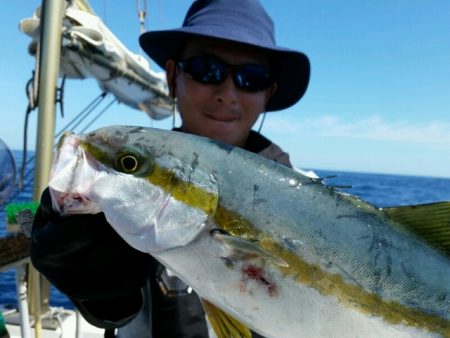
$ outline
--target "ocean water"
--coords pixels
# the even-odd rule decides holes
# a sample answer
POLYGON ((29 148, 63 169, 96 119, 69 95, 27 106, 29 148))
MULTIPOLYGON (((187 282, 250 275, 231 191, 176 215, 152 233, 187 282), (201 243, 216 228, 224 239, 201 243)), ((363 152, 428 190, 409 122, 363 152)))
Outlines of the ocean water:
MULTIPOLYGON (((315 170, 319 177, 325 178, 324 181, 327 185, 352 188, 340 188, 340 190, 360 197, 366 201, 376 206, 381 207, 428 203, 443 201, 450 201, 450 179, 441 178, 408 176, 365 173, 345 172, 322 170, 315 170)), ((16 305, 15 276, 15 270, 11 269, 7 271, 0 273, 0 305, 16 305)), ((27 185, 24 191, 14 197, 14 202, 26 202, 31 200, 32 194, 32 170, 28 168, 26 178, 27 185)), ((58 306, 73 307, 69 300, 55 288, 51 288, 51 305, 58 306)), ((6 217, 4 209, 0 209, 0 237, 6 236, 6 217)), ((21 152, 14 152, 18 163, 20 163, 21 152)), ((28 166, 32 167, 32 163, 28 166)))

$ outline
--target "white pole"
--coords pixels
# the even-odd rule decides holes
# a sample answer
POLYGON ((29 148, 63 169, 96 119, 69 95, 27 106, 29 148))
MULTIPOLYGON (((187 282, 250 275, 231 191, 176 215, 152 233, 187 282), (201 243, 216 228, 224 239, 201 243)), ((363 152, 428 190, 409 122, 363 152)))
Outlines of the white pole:
POLYGON ((82 318, 80 312, 77 310, 75 311, 76 315, 76 338, 82 338, 81 325, 82 318))
MULTIPOLYGON (((62 0, 42 0, 41 32, 39 63, 39 67, 38 104, 39 102, 36 150, 36 161, 34 183, 33 199, 39 201, 41 194, 47 185, 53 154, 53 144, 55 124, 55 102, 58 74, 59 76, 60 58, 61 38, 64 10, 66 1, 62 0)), ((40 338, 42 329, 41 316, 42 295, 41 294, 41 276, 34 268, 30 267, 29 271, 30 289, 30 295, 35 323, 35 337, 40 338)))
POLYGON ((31 338, 30 321, 28 307, 27 292, 26 281, 26 264, 21 264, 15 268, 16 273, 16 290, 18 302, 18 308, 20 316, 20 320, 21 336, 23 338, 31 338))

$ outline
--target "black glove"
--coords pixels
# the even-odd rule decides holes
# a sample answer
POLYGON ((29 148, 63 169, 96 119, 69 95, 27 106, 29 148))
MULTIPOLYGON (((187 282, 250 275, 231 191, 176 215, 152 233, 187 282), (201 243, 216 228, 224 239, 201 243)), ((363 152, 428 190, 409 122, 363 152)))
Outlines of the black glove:
POLYGON ((41 198, 41 205, 36 214, 33 224, 30 245, 30 254, 32 263, 52 284, 69 297, 88 321, 95 326, 107 328, 113 328, 125 325, 138 313, 142 305, 141 287, 145 284, 148 277, 149 262, 150 256, 131 247, 118 235, 108 223, 102 213, 91 215, 78 215, 63 217, 52 209, 50 194, 47 188, 41 198))

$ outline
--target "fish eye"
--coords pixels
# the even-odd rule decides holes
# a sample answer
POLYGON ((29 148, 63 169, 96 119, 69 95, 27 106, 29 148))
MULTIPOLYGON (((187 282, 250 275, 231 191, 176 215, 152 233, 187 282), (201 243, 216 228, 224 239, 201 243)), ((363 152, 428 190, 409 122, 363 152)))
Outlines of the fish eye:
POLYGON ((120 154, 117 159, 117 163, 116 163, 119 169, 125 173, 132 173, 136 172, 139 168, 140 167, 140 163, 139 159, 136 155, 132 154, 120 154))

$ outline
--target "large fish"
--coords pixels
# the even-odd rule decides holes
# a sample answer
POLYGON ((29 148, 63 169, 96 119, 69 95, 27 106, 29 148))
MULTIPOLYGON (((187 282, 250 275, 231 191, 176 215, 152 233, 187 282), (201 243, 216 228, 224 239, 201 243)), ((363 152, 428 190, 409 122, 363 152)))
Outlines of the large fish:
POLYGON ((446 202, 413 207, 404 207, 380 210, 357 198, 323 185, 320 180, 308 178, 288 168, 238 148, 183 133, 136 127, 115 126, 103 128, 85 135, 66 134, 60 142, 49 184, 55 208, 63 214, 104 212, 112 227, 132 246, 155 257, 193 288, 204 299, 205 309, 219 337, 249 336, 246 326, 267 337, 450 337, 450 204, 446 202))

